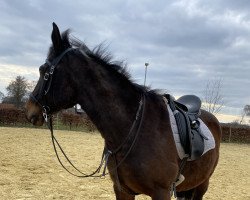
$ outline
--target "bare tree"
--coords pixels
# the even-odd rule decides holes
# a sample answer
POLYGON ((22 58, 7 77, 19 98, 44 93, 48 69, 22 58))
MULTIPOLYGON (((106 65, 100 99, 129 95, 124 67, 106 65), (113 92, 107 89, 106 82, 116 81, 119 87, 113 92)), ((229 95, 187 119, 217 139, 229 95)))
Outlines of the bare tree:
POLYGON ((250 116, 250 105, 245 105, 243 109, 241 117, 240 124, 242 123, 245 116, 250 116))
POLYGON ((214 114, 215 114, 219 113, 224 105, 224 103, 221 88, 222 90, 222 82, 221 77, 220 79, 208 80, 205 88, 203 92, 203 101, 202 108, 214 114))
POLYGON ((0 100, 1 102, 4 97, 4 94, 0 91, 0 100))

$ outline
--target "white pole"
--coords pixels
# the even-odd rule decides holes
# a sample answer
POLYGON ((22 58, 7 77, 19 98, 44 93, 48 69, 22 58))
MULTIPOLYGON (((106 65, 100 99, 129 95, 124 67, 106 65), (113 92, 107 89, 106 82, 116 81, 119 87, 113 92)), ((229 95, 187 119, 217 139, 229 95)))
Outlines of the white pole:
POLYGON ((146 85, 146 81, 147 73, 147 68, 149 65, 149 63, 145 63, 145 72, 144 83, 144 87, 146 85))

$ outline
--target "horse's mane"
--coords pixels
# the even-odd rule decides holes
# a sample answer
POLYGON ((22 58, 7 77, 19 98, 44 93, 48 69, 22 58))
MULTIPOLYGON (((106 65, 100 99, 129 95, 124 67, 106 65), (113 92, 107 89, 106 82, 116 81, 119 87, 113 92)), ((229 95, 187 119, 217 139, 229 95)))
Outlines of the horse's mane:
POLYGON ((132 79, 130 74, 127 69, 127 64, 122 61, 117 61, 113 60, 113 57, 108 50, 106 46, 102 43, 93 48, 93 50, 90 50, 84 42, 70 34, 70 30, 69 29, 65 31, 61 35, 63 43, 66 46, 71 46, 71 47, 80 49, 83 55, 91 58, 102 65, 106 67, 107 70, 111 70, 116 72, 116 73, 120 74, 120 76, 123 80, 127 80, 129 82, 138 90, 142 91, 146 91, 151 94, 158 94, 160 90, 151 90, 150 87, 143 86, 138 84, 133 80, 132 79))

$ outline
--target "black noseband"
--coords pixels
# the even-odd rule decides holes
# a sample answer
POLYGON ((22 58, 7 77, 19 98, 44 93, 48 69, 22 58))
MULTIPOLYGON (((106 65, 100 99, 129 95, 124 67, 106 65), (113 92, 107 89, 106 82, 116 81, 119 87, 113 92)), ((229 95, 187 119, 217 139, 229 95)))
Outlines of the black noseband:
POLYGON ((50 111, 51 110, 49 106, 48 106, 44 97, 46 96, 49 91, 50 90, 53 77, 54 71, 56 67, 63 57, 70 51, 75 50, 75 48, 69 48, 64 51, 57 57, 50 62, 48 59, 45 62, 49 67, 47 71, 45 73, 43 78, 43 82, 41 88, 40 86, 39 92, 37 95, 33 95, 33 93, 31 93, 30 98, 37 103, 43 108, 43 115, 46 121, 47 115, 50 111))

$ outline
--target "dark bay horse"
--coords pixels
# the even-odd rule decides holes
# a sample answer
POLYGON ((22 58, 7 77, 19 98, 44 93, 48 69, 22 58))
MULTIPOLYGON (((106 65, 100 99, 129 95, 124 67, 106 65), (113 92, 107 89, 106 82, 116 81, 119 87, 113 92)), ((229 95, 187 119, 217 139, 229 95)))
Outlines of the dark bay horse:
MULTIPOLYGON (((52 42, 46 62, 40 68, 40 78, 30 98, 26 104, 26 118, 35 125, 42 125, 47 114, 52 114, 62 109, 70 108, 76 104, 80 104, 100 132, 105 141, 106 146, 112 153, 107 163, 117 200, 133 200, 137 194, 144 194, 149 196, 154 200, 171 200, 170 192, 172 185, 175 181, 179 171, 180 163, 170 124, 169 114, 164 101, 161 95, 131 81, 127 72, 121 64, 111 62, 110 57, 99 48, 92 51, 83 43, 69 37, 69 31, 60 34, 57 24, 53 23, 52 42), (117 169, 113 170, 116 165, 117 169)), ((212 132, 215 140, 215 147, 200 158, 194 161, 187 162, 182 173, 186 179, 176 189, 178 199, 191 199, 200 200, 207 190, 210 178, 218 162, 221 131, 217 119, 210 113, 202 111, 200 117, 212 132)))

